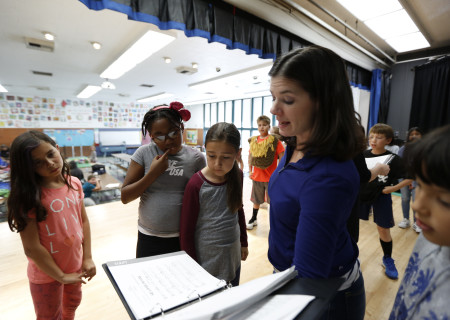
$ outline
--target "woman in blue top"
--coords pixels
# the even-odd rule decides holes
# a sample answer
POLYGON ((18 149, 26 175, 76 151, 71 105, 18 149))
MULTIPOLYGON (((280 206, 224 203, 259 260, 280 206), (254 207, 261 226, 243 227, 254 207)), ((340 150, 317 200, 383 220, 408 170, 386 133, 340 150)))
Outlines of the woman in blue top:
POLYGON ((365 295, 363 278, 359 267, 357 246, 351 239, 345 226, 359 189, 359 175, 351 158, 364 150, 364 138, 354 111, 352 95, 343 60, 329 49, 316 46, 306 48, 294 50, 276 60, 269 74, 271 78, 271 91, 273 98, 271 113, 276 116, 281 135, 287 138, 287 146, 285 155, 269 181, 270 211, 269 259, 276 271, 282 271, 295 264, 299 277, 323 279, 341 277, 344 281, 325 314, 323 319, 363 319, 365 311, 365 295))

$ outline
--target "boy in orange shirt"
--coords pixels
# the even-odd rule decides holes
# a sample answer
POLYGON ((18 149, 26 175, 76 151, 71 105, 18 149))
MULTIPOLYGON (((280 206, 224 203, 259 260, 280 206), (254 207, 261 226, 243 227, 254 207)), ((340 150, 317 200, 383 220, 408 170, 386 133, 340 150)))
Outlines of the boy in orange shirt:
POLYGON ((267 199, 267 203, 271 203, 267 193, 269 180, 271 175, 277 167, 278 161, 284 156, 284 148, 281 141, 273 135, 269 135, 270 125, 270 121, 269 117, 263 115, 257 118, 258 130, 261 135, 250 138, 250 148, 249 165, 250 177, 252 180, 252 187, 251 200, 253 203, 253 214, 247 225, 247 229, 251 230, 255 226, 257 225, 257 214, 261 204, 267 199))

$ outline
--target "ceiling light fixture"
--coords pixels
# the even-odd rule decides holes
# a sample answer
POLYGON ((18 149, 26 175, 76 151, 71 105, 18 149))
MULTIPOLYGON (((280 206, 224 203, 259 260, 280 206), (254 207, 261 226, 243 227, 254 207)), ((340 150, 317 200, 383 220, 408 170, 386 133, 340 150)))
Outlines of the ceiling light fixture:
POLYGON ((172 63, 170 62, 172 61, 170 57, 164 57, 164 60, 166 64, 172 63))
POLYGON ((103 78, 116 79, 135 67, 140 63, 145 60, 153 54, 169 44, 176 39, 173 36, 153 31, 149 31, 138 40, 125 52, 105 70, 99 75, 103 78))
POLYGON ((229 74, 189 85, 189 88, 204 92, 223 93, 227 92, 230 93, 238 93, 255 82, 254 78, 256 77, 261 83, 269 88, 269 84, 264 81, 269 78, 268 73, 274 62, 271 61, 259 66, 242 70, 229 74))
POLYGON ((95 50, 100 50, 102 46, 101 45, 99 42, 91 42, 92 45, 95 50))
POLYGON ((6 90, 1 84, 0 86, 0 92, 8 92, 7 88, 6 90))
POLYGON ((49 40, 50 41, 54 41, 55 37, 54 35, 48 32, 43 32, 45 39, 49 40))
POLYGON ((399 1, 395 0, 378 0, 373 2, 356 0, 336 0, 343 6, 365 24, 381 38, 387 42, 390 46, 398 52, 402 52, 429 47, 429 43, 420 31, 399 1))
POLYGON ((194 62, 192 62, 191 66, 193 67, 191 68, 198 69, 198 63, 194 62))
POLYGON ((169 93, 162 92, 164 93, 159 93, 155 95, 143 98, 137 100, 137 102, 141 102, 142 103, 165 98, 173 96, 173 94, 169 93))
POLYGON ((100 86, 97 86, 89 85, 81 91, 77 96, 77 98, 83 99, 88 98, 95 94, 102 89, 100 86))
POLYGON ((108 89, 112 90, 116 89, 116 86, 111 82, 107 79, 105 79, 105 81, 101 84, 101 88, 106 89, 108 89))

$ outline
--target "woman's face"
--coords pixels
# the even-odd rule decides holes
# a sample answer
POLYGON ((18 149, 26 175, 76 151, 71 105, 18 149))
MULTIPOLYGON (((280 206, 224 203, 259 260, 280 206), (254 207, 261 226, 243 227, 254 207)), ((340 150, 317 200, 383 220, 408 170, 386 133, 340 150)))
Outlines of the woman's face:
POLYGON ((408 137, 408 141, 412 141, 418 139, 420 139, 422 136, 423 135, 419 132, 414 130, 414 131, 411 132, 408 137))
POLYGON ((169 151, 169 155, 174 155, 178 153, 181 149, 182 137, 182 133, 180 129, 172 124, 169 120, 165 118, 160 119, 156 120, 152 123, 152 128, 150 134, 152 139, 158 147, 158 148, 164 152, 169 151))
POLYGON ((434 185, 427 184, 418 177, 415 198, 412 208, 415 212, 418 226, 422 228, 423 235, 429 241, 442 246, 450 246, 450 191, 434 185))
POLYGON ((310 97, 309 93, 307 92, 295 81, 282 77, 274 76, 271 80, 270 90, 273 98, 273 104, 270 112, 275 115, 278 122, 279 131, 282 136, 290 137, 297 136, 297 142, 305 141, 308 139, 312 129, 316 106, 315 102, 310 97))

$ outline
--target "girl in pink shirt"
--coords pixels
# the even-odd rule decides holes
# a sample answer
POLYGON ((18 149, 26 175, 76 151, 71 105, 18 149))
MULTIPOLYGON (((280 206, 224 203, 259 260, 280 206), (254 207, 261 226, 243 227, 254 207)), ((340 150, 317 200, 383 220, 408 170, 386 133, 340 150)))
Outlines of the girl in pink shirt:
POLYGON ((19 232, 25 252, 29 262, 27 272, 30 283, 30 288, 37 319, 74 319, 76 309, 81 301, 81 284, 95 276, 96 268, 91 256, 91 241, 89 221, 84 207, 82 186, 78 179, 70 176, 68 164, 62 158, 57 144, 47 135, 38 131, 29 131, 20 135, 13 141, 11 149, 11 191, 8 200, 8 222, 11 230, 19 232))

